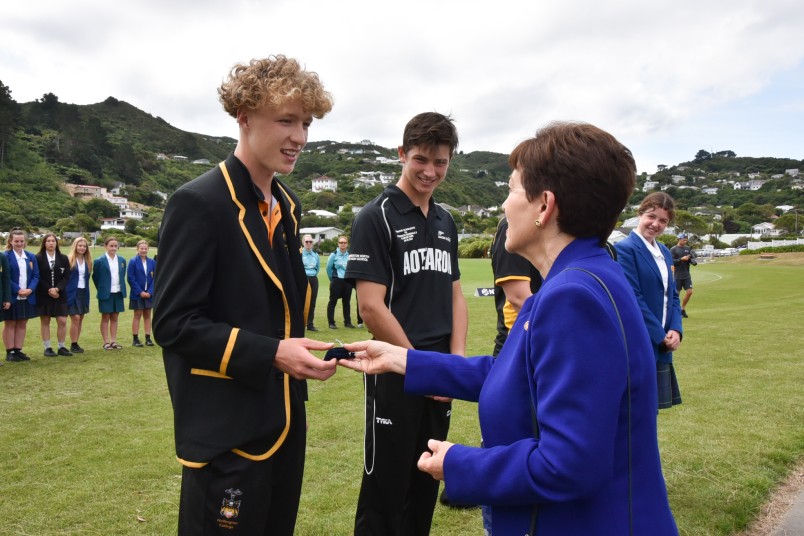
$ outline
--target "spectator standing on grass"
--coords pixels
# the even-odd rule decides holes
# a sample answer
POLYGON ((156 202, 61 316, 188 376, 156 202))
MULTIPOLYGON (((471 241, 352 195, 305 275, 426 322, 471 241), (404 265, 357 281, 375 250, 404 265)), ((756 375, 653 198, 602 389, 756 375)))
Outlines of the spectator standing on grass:
POLYGON ((89 284, 92 267, 92 259, 87 240, 83 237, 78 237, 73 241, 68 258, 70 269, 70 275, 66 290, 67 296, 68 313, 70 317, 70 337, 71 341, 70 352, 75 353, 84 353, 84 349, 79 344, 79 339, 82 332, 84 316, 89 313, 90 293, 89 284))
POLYGON ((3 333, 3 340, 6 350, 6 360, 10 362, 27 361, 31 359, 22 350, 25 340, 28 320, 37 316, 35 291, 39 282, 39 271, 37 259, 33 254, 25 250, 26 242, 26 235, 24 231, 15 228, 8 234, 6 246, 6 255, 9 266, 9 270, 11 290, 11 305, 3 311, 4 320, 3 333))
POLYGON ((693 294, 693 285, 690 270, 690 266, 697 266, 697 255, 693 249, 688 245, 688 235, 683 233, 678 236, 677 245, 670 249, 673 259, 673 272, 676 285, 676 289, 680 296, 682 289, 686 290, 681 305, 681 317, 688 318, 686 311, 686 306, 693 294))
POLYGON ((314 324, 315 309, 319 287, 318 274, 320 270, 320 258, 317 252, 313 248, 313 237, 307 233, 303 238, 302 259, 308 283, 310 287, 310 303, 307 316, 306 327, 307 331, 318 331, 314 324))
POLYGON ((66 289, 69 279, 69 261, 66 255, 62 254, 59 248, 57 237, 52 233, 48 233, 43 237, 40 250, 36 256, 40 274, 40 281, 36 291, 37 310, 40 317, 40 327, 45 357, 66 356, 73 355, 66 347, 67 323, 68 310, 66 289), (53 351, 51 339, 50 319, 56 317, 58 351, 53 351))
POLYGON ((329 256, 326 268, 326 272, 330 280, 330 293, 327 308, 327 316, 330 329, 336 329, 335 316, 335 308, 338 301, 341 300, 344 323, 345 328, 354 328, 351 318, 351 299, 353 287, 352 283, 345 279, 346 268, 349 257, 348 244, 348 238, 343 235, 338 238, 338 248, 329 256))
MULTIPOLYGON (((457 228, 451 215, 434 201, 433 193, 445 178, 458 141, 457 131, 451 118, 438 113, 429 112, 417 115, 406 124, 398 154, 403 169, 398 182, 388 187, 358 213, 352 228, 352 243, 346 277, 355 281, 361 317, 375 338, 407 348, 416 348, 463 354, 465 350, 468 316, 460 281, 457 228)), ((443 441, 448 433, 451 411, 450 399, 406 395, 404 391, 404 377, 397 374, 366 374, 365 379, 365 413, 364 468, 355 521, 354 535, 429 535, 439 484, 416 468, 416 460, 432 437, 443 441)))
POLYGON ((11 283, 9 270, 8 257, 4 254, 0 254, 0 323, 3 322, 4 315, 3 313, 11 307, 11 283))
POLYGON ((114 350, 123 348, 116 342, 119 320, 119 314, 125 310, 124 301, 126 294, 126 260, 117 254, 120 242, 113 236, 105 238, 104 244, 106 251, 104 255, 94 261, 92 271, 92 279, 95 284, 99 310, 101 317, 100 330, 103 341, 103 350, 114 350))
POLYGON ((132 346, 142 348, 143 344, 139 338, 140 319, 144 322, 145 346, 154 346, 151 337, 151 311, 153 307, 154 291, 153 291, 156 263, 154 259, 148 257, 149 246, 147 240, 140 240, 137 244, 137 256, 129 262, 127 273, 127 279, 130 289, 130 298, 129 307, 133 312, 132 327, 133 341, 132 346))
POLYGON ((672 272, 672 255, 668 248, 657 239, 674 218, 675 204, 672 197, 662 192, 654 192, 645 197, 638 210, 639 221, 636 229, 625 239, 616 244, 617 259, 634 291, 652 342, 656 362, 658 391, 658 409, 667 409, 682 402, 673 362, 673 353, 680 345, 683 333, 678 294, 672 272))
POLYGON ((331 109, 334 102, 315 73, 304 70, 297 60, 280 55, 236 65, 217 91, 224 108, 237 121, 239 136, 235 151, 218 166, 179 188, 168 200, 160 232, 154 323, 155 341, 161 346, 174 415, 176 453, 182 468, 178 531, 181 536, 206 534, 291 536, 294 532, 301 491, 306 445, 306 378, 325 380, 335 373, 335 361, 322 361, 310 350, 326 350, 333 345, 304 338, 307 302, 310 290, 302 262, 299 229, 301 206, 298 196, 275 176, 291 174, 306 143, 313 118, 323 118, 331 109))

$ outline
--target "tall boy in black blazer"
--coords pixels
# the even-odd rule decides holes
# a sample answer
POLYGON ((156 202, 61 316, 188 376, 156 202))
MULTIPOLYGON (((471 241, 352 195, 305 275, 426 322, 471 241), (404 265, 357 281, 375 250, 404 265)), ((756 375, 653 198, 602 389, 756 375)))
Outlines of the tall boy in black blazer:
POLYGON ((315 73, 304 71, 297 61, 280 55, 236 65, 218 91, 223 106, 239 123, 239 141, 233 154, 216 167, 177 190, 168 201, 160 231, 159 264, 155 279, 154 335, 162 349, 173 409, 177 457, 183 466, 178 534, 293 534, 301 489, 306 433, 305 406, 306 378, 325 380, 335 373, 335 361, 322 361, 309 350, 326 350, 329 344, 303 338, 310 292, 301 259, 298 233, 301 211, 298 197, 274 176, 291 173, 307 139, 307 130, 314 117, 321 118, 332 109, 332 100, 315 73))

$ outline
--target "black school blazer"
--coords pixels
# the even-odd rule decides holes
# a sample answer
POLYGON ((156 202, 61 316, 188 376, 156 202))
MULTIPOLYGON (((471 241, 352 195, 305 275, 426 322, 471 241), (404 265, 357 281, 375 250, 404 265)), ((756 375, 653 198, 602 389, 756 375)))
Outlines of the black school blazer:
POLYGON ((155 278, 154 336, 161 347, 174 414, 176 449, 180 463, 193 467, 201 466, 218 454, 230 450, 254 460, 268 459, 282 444, 290 427, 290 385, 296 381, 272 367, 280 339, 304 336, 304 317, 309 303, 309 289, 300 254, 299 226, 301 211, 298 197, 275 178, 271 189, 280 206, 290 264, 279 265, 270 246, 266 224, 258 207, 258 195, 246 167, 232 154, 223 163, 177 190, 168 201, 159 235, 159 266, 155 278))

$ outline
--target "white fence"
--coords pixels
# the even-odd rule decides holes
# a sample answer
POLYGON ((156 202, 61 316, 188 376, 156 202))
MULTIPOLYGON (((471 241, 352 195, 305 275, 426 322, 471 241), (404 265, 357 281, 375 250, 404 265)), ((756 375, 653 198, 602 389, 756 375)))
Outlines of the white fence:
POLYGON ((804 245, 804 239, 792 239, 790 240, 773 240, 769 242, 748 242, 746 247, 750 250, 754 250, 763 248, 768 247, 780 247, 787 246, 804 245))

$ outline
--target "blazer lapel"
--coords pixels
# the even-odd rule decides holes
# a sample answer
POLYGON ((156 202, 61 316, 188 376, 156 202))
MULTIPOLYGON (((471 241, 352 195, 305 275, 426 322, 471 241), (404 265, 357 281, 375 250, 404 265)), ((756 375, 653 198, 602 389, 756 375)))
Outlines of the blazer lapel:
MULTIPOLYGON (((638 236, 633 236, 633 239, 636 244, 638 250, 643 257, 647 265, 651 268, 652 272, 656 275, 657 279, 661 282, 661 273, 652 253, 650 251, 642 239, 638 236)), ((637 231, 632 231, 633 234, 637 231)))

